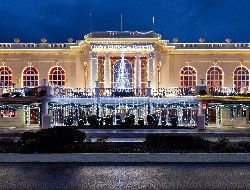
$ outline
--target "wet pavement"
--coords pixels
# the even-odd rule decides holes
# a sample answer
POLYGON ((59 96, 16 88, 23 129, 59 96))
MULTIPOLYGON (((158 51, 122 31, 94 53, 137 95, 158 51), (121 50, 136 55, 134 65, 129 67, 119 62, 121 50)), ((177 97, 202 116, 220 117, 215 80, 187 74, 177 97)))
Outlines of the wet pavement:
POLYGON ((0 189, 34 189, 38 190, 43 189, 49 190, 51 189, 55 190, 74 189, 86 189, 90 190, 95 189, 102 189, 107 190, 112 189, 119 189, 123 190, 130 189, 143 189, 155 189, 159 190, 164 189, 217 189, 250 189, 250 163, 201 163, 151 164, 124 164, 120 163, 114 164, 95 164, 73 163, 7 163, 9 164, 0 163, 0 189))

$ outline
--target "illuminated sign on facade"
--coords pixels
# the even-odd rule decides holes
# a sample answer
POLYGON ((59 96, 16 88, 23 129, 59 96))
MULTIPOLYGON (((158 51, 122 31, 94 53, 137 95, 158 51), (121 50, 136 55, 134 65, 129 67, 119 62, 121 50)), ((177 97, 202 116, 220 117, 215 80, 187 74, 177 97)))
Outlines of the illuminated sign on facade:
POLYGON ((132 45, 116 44, 110 44, 112 45, 106 44, 108 45, 100 44, 93 44, 92 46, 91 44, 91 49, 94 50, 103 50, 101 49, 106 50, 150 50, 150 51, 154 50, 154 45, 150 44, 140 45, 132 45))

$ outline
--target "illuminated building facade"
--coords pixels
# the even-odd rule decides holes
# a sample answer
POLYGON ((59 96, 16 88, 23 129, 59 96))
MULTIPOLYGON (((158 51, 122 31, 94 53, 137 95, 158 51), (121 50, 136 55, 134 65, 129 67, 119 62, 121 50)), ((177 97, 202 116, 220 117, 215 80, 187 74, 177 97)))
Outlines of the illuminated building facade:
POLYGON ((135 32, 94 32, 84 36, 84 40, 77 40, 74 44, 71 38, 68 43, 49 43, 43 38, 41 43, 21 43, 19 39, 15 39, 15 43, 0 43, 0 84, 2 97, 0 101, 1 114, 0 118, 1 126, 12 126, 21 127, 41 124, 41 122, 53 125, 62 125, 65 117, 77 117, 82 115, 87 116, 93 114, 100 117, 112 115, 115 123, 118 114, 124 119, 125 115, 134 114, 137 122, 140 117, 146 121, 147 114, 156 114, 159 118, 159 125, 164 118, 168 122, 171 117, 177 117, 179 126, 203 127, 203 119, 208 127, 215 126, 249 127, 249 100, 247 96, 249 88, 250 44, 244 43, 232 43, 228 38, 225 43, 204 43, 204 39, 200 39, 200 43, 178 43, 178 39, 174 38, 174 44, 167 40, 162 40, 160 35, 150 32, 145 33, 135 32), (211 95, 203 96, 197 95, 204 90, 211 95), (22 93, 26 97, 19 97, 22 93))

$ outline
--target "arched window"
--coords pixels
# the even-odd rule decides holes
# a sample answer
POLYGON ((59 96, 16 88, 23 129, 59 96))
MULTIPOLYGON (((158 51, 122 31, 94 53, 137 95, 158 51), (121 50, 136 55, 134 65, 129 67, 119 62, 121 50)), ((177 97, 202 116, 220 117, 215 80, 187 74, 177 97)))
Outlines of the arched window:
POLYGON ((39 86, 38 85, 39 77, 39 73, 37 69, 33 66, 29 66, 25 68, 24 68, 22 73, 23 87, 39 86))
POLYGON ((114 83, 114 88, 123 89, 123 88, 128 89, 133 87, 132 78, 132 64, 126 59, 122 60, 123 59, 116 61, 114 65, 113 80, 114 78, 113 85, 114 83))
POLYGON ((2 66, 1 68, 0 66, 0 86, 3 87, 1 86, 7 87, 11 87, 12 85, 12 72, 10 68, 6 66, 2 66))
POLYGON ((217 66, 213 66, 209 68, 206 75, 207 86, 214 87, 222 87, 223 85, 223 72, 221 68, 217 66))
POLYGON ((49 82, 52 82, 50 83, 55 84, 59 86, 65 86, 66 76, 65 71, 62 67, 58 66, 53 66, 55 67, 50 68, 49 73, 49 82))
POLYGON ((180 72, 180 85, 183 86, 189 87, 194 89, 196 85, 197 81, 197 73, 195 69, 196 68, 194 68, 190 66, 186 66, 182 68, 180 72))
POLYGON ((238 66, 240 67, 235 68, 233 75, 234 79, 233 81, 234 85, 235 88, 248 87, 249 87, 249 71, 246 67, 242 66, 238 66))

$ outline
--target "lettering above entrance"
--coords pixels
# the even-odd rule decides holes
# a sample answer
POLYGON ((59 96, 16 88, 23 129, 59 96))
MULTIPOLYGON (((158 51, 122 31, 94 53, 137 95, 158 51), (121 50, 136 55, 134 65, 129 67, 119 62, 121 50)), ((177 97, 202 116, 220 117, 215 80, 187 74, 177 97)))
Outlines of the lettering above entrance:
POLYGON ((91 47, 92 51, 110 50, 114 50, 131 51, 139 51, 137 50, 150 51, 148 52, 154 51, 155 46, 151 44, 145 44, 137 45, 131 44, 133 45, 116 44, 110 44, 112 45, 106 44, 92 44, 91 47))

